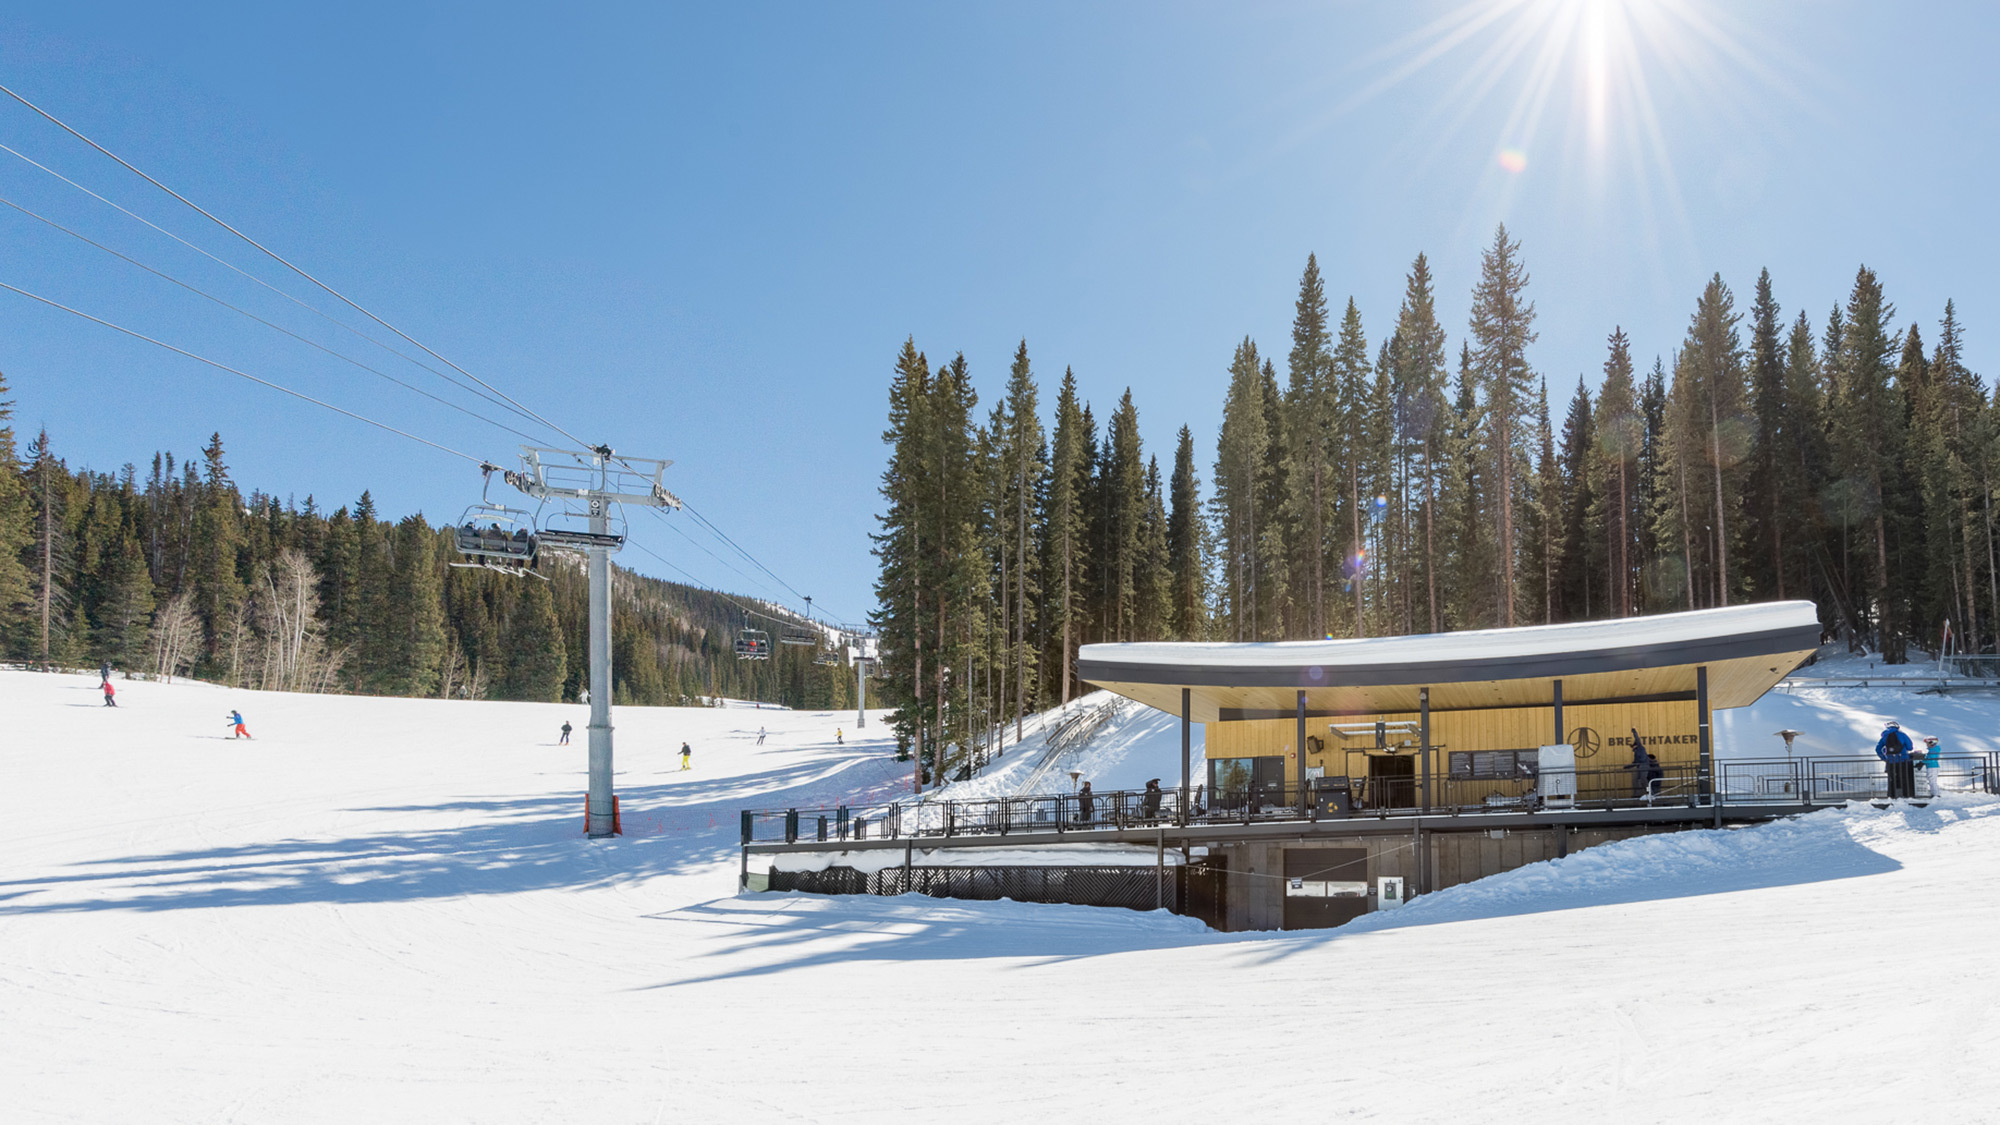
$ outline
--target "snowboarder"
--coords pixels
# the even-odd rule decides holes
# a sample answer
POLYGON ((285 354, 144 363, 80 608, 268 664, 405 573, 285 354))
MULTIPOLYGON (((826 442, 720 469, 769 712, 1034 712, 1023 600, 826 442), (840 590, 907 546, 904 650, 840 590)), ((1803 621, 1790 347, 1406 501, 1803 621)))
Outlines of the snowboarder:
POLYGON ((239 711, 232 711, 226 721, 226 725, 233 725, 232 739, 239 738, 247 739, 251 737, 248 732, 244 720, 239 711))
POLYGON ((836 733, 836 743, 844 745, 844 733, 841 728, 837 728, 836 733))
POLYGON ((1144 817, 1150 819, 1158 816, 1163 796, 1159 778, 1149 779, 1145 784, 1142 799, 1142 813, 1144 817))
POLYGON ((686 771, 691 769, 691 748, 688 743, 684 741, 680 749, 681 763, 680 770, 686 771))
POLYGON ((756 745, 763 745, 766 737, 766 729, 760 726, 756 741, 756 745))
POLYGON ((1908 736, 1901 731, 1898 722, 1890 721, 1886 726, 1875 749, 1878 756, 1884 761, 1889 799, 1907 799, 1914 796, 1914 769, 1912 761, 1912 743, 1908 736))
POLYGON ((570 744, 570 739, 572 731, 572 725, 566 720, 560 728, 560 736, 559 745, 566 746, 570 744))
POLYGON ((102 687, 104 706, 115 708, 115 688, 108 677, 102 681, 102 687))

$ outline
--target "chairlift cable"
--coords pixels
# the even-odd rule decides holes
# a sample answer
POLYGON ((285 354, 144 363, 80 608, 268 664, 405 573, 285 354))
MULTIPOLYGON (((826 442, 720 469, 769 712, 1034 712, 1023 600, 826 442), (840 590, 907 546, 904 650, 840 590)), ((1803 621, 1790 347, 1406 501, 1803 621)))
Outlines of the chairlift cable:
POLYGON ((433 350, 334 289, 314 276, 143 171, 5 85, 0 85, 0 90, 36 113, 229 232, 354 310, 524 411, 545 426, 586 447, 590 445, 433 350))
POLYGON ((79 232, 1 196, 0 204, 38 221, 166 281, 313 348, 473 418, 531 441, 536 440, 533 436, 407 382, 371 366, 353 357, 327 347, 133 258, 115 249, 97 242, 79 232))
MULTIPOLYGON (((357 312, 489 391, 517 411, 585 448, 597 448, 455 363, 333 288, 305 270, 171 188, 4 84, 0 84, 0 91, 66 132, 207 219, 357 312)), ((8 289, 61 309, 230 372, 348 415, 357 419, 482 464, 481 460, 341 409, 175 347, 8 285, 8 289)), ((699 513, 689 508, 690 513, 704 526, 795 596, 802 597, 798 591, 699 513)), ((9 152, 47 171, 52 171, 9 148, 9 152)), ((190 247, 198 249, 184 239, 172 236, 190 247)), ((229 266, 246 277, 250 275, 234 266, 229 266)), ((167 233, 156 225, 142 219, 155 229, 167 233)), ((82 187, 64 177, 58 176, 74 186, 82 187)), ((220 258, 202 251, 206 255, 219 262, 220 258)), ((126 214, 140 218, 120 206, 126 214)), ((92 192, 100 200, 111 203, 92 192)))
POLYGON ((100 325, 274 390, 479 465, 487 464, 485 460, 416 435, 206 357, 1 281, 0 288, 100 325))
POLYGON ((1 142, 0 149, 89 196, 256 284, 280 296, 333 325, 410 363, 483 400, 505 409, 529 421, 539 421, 533 415, 473 386, 469 386, 410 355, 330 315, 313 305, 220 257, 187 239, 153 222, 46 165, 1 142))

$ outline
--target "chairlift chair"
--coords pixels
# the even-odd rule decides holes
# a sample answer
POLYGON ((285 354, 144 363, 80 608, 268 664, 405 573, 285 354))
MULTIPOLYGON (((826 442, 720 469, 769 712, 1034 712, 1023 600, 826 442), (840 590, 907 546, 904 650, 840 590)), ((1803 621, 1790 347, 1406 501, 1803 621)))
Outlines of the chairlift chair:
POLYGON ((565 509, 543 517, 539 535, 543 546, 575 550, 588 550, 594 548, 603 548, 614 551, 621 549, 626 538, 627 522, 615 509, 609 516, 611 530, 607 532, 595 532, 588 528, 589 515, 565 509))
POLYGON ((743 660, 769 660, 771 655, 771 641, 768 634, 762 630, 750 628, 746 620, 745 626, 739 631, 734 643, 734 649, 736 657, 743 660))
POLYGON ((467 507, 454 529, 454 545, 459 554, 473 561, 451 565, 463 567, 478 567, 512 573, 528 572, 538 558, 540 541, 532 514, 492 502, 487 495, 493 466, 481 466, 485 471, 481 502, 467 507))
POLYGON ((815 653, 813 661, 816 665, 827 666, 832 666, 840 663, 840 655, 835 649, 822 647, 815 653))

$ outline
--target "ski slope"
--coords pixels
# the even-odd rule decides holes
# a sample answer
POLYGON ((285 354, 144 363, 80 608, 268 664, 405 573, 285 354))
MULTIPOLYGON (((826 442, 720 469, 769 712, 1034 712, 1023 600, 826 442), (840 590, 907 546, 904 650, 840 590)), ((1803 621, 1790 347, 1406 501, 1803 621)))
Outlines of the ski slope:
MULTIPOLYGON (((879 800, 908 784, 877 715, 858 733, 851 713, 621 708, 617 716, 625 838, 582 840, 583 707, 296 696, 120 681, 119 709, 100 707, 94 677, 0 673, 0 1082, 7 1121, 337 1122, 372 1121, 1200 1121, 1311 1117, 1363 1121, 1990 1121, 2000 1117, 2000 1085, 1987 1061, 2000 1044, 2000 978, 1988 948, 2000 925, 2000 801, 1952 798, 1923 809, 1838 809, 1754 829, 1629 840, 1444 892, 1332 932, 1219 935, 1179 917, 1077 907, 734 894, 738 808, 879 800), (229 741, 222 717, 240 707, 256 741, 229 741), (577 725, 576 746, 554 746, 563 719, 577 725), (677 770, 681 740, 694 746, 694 770, 677 770)), ((1849 750, 1886 707, 1914 728, 1972 741, 2000 728, 2000 700, 1826 692, 1768 699, 1721 736, 1773 745, 1780 724, 1849 750)), ((1173 720, 1135 712, 1102 743, 1104 785, 1179 769, 1173 720)))

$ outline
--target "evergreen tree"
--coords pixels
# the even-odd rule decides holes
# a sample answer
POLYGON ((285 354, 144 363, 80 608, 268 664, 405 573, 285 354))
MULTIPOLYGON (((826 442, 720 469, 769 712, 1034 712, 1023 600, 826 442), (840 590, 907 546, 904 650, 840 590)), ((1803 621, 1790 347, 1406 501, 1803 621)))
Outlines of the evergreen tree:
POLYGON ((1895 309, 1886 302, 1875 274, 1864 266, 1859 270, 1846 307, 1836 369, 1835 399, 1832 405, 1832 434, 1835 471, 1860 489, 1860 513, 1868 536, 1867 563, 1872 589, 1872 615, 1880 652, 1888 663, 1903 663, 1907 647, 1908 591, 1897 584, 1890 553, 1892 537, 1902 529, 1894 525, 1909 508, 1904 468, 1908 442, 1904 390, 1895 378, 1898 335, 1890 329, 1895 309))
POLYGON ((1640 563, 1647 557, 1638 538, 1649 508, 1640 500, 1639 461, 1647 443, 1647 427, 1638 402, 1628 337, 1619 327, 1608 338, 1608 352, 1591 427, 1595 438, 1588 484, 1602 548, 1596 552, 1606 567, 1604 610, 1609 616, 1630 616, 1635 606, 1634 589, 1640 563))
POLYGON ((1474 290, 1470 329, 1487 425, 1483 444, 1492 482, 1497 553, 1495 577, 1499 624, 1514 626, 1521 558, 1516 533, 1520 511, 1526 506, 1531 433, 1520 422, 1530 409, 1529 397, 1534 378, 1526 358, 1526 347, 1536 340, 1534 304, 1523 299, 1529 278, 1519 258, 1519 243, 1509 240, 1503 223, 1496 230, 1493 244, 1482 256, 1481 278, 1474 290))
POLYGON ((1446 336, 1436 317, 1433 283, 1425 256, 1419 253, 1408 276, 1392 345, 1396 485, 1395 510, 1406 522, 1414 506, 1421 505, 1420 527, 1405 525, 1406 554, 1398 557, 1397 571, 1414 585, 1421 583, 1421 595, 1413 592, 1403 626, 1405 632, 1418 632, 1414 607, 1420 597, 1430 633, 1443 629, 1438 592, 1439 557, 1437 501, 1445 476, 1442 458, 1450 427, 1451 412, 1446 399, 1446 336))
POLYGON ((1646 560, 1642 574, 1646 612, 1662 612, 1685 607, 1688 588, 1684 557, 1665 557, 1668 539, 1661 536, 1659 514, 1670 497, 1669 478, 1671 469, 1666 438, 1667 384, 1663 363, 1658 356, 1642 387, 1639 400, 1639 416, 1642 424, 1637 479, 1639 484, 1634 508, 1643 515, 1638 532, 1640 559, 1646 560))
POLYGON ((1060 668, 1058 701, 1067 703, 1071 695, 1075 653, 1080 637, 1082 581, 1087 565, 1084 499, 1089 487, 1089 461, 1085 441, 1083 412, 1077 393, 1074 372, 1066 368, 1057 402, 1054 435, 1048 475, 1049 482, 1041 516, 1043 545, 1047 559, 1043 568, 1043 587, 1048 594, 1043 617, 1058 645, 1054 665, 1060 668))
POLYGON ((1040 525, 1028 519, 1048 467, 1040 459, 1045 440, 1038 412, 1038 396, 1024 339, 1020 344, 1011 367, 1005 396, 997 408, 1001 424, 998 465, 1003 526, 1003 576, 1008 562, 1012 563, 1012 586, 1000 589, 1001 625, 1010 651, 1008 656, 1015 692, 1012 700, 1017 739, 1022 736, 1022 722, 1031 702, 1026 687, 1037 666, 1037 656, 1030 652, 1030 608, 1039 600, 1040 588, 1027 564, 1031 553, 1039 554, 1038 535, 1040 525))
POLYGON ((1669 440, 1676 467, 1676 522, 1686 543, 1691 605, 1728 605, 1733 582, 1730 560, 1732 535, 1740 531, 1741 466, 1753 436, 1746 420, 1743 358, 1732 294, 1717 274, 1705 286, 1676 364, 1675 381, 1669 396, 1669 440))
POLYGON ((1259 637, 1255 619, 1256 589, 1262 554, 1260 519, 1269 438, 1263 378, 1255 345, 1247 336, 1237 346, 1231 361, 1213 472, 1214 488, 1211 510, 1220 551, 1219 602, 1226 617, 1229 639, 1239 642, 1259 637))
POLYGON ((1591 398, 1581 377, 1567 412, 1562 434, 1558 471, 1563 497, 1559 558, 1555 588, 1555 611, 1548 616, 1551 621, 1586 620, 1608 615, 1603 596, 1605 582, 1596 580, 1603 572, 1603 537, 1594 532, 1603 507, 1594 491, 1598 446, 1591 398))
MULTIPOLYGON (((1752 460, 1756 469, 1744 481, 1745 544, 1752 547, 1744 563, 1752 593, 1785 598, 1788 573, 1788 508, 1803 489, 1796 473, 1796 463, 1788 454, 1792 441, 1790 432, 1797 423, 1787 396, 1785 340, 1781 336, 1780 311, 1767 269, 1760 272, 1753 306, 1749 366, 1752 414, 1755 420, 1752 460)), ((1789 584, 1797 591, 1799 582, 1789 584)))
POLYGON ((1119 641, 1137 640, 1141 612, 1139 580, 1144 576, 1141 569, 1148 496, 1137 412, 1128 386, 1111 421, 1104 486, 1108 503, 1107 549, 1111 564, 1109 579, 1110 636, 1119 641))
POLYGON ((1545 380, 1539 382, 1532 418, 1535 454, 1534 472, 1530 482, 1524 553, 1528 572, 1534 580, 1528 601, 1532 618, 1544 624, 1556 621, 1556 581, 1561 562, 1561 520, 1567 501, 1559 471, 1545 380))
POLYGON ((568 673, 566 650, 549 584, 528 580, 523 582, 520 597, 515 600, 506 627, 506 646, 509 656, 497 694, 504 699, 540 702, 560 702, 568 673))
POLYGON ((1287 585, 1294 607, 1286 616, 1288 635, 1318 637, 1327 634, 1325 559, 1337 551, 1330 538, 1336 489, 1334 460, 1340 425, 1337 391, 1332 384, 1326 299, 1315 256, 1309 255, 1295 304, 1288 386, 1283 402, 1286 494, 1284 509, 1289 580, 1287 585))
POLYGON ((1288 460, 1291 438, 1284 400, 1279 391, 1273 364, 1267 357, 1260 368, 1266 423, 1265 461, 1262 476, 1263 486, 1259 503, 1258 562, 1252 607, 1252 626, 1258 640, 1277 639, 1288 635, 1288 609, 1294 603, 1286 563, 1290 544, 1297 538, 1297 531, 1287 514, 1285 501, 1290 490, 1288 460))
MULTIPOLYGON (((1372 482, 1374 459, 1368 424, 1370 406, 1368 349, 1356 303, 1349 297, 1322 389, 1321 415, 1330 422, 1334 437, 1328 444, 1329 459, 1335 463, 1339 478, 1339 496, 1330 506, 1335 512, 1334 526, 1339 527, 1346 542, 1343 569, 1351 597, 1350 632, 1357 637, 1366 635, 1363 570, 1368 556, 1362 528, 1369 509, 1364 497, 1373 491, 1364 487, 1372 482)), ((1320 629, 1332 625, 1322 613, 1320 629)))
POLYGON ((1171 578, 1171 635, 1180 640, 1199 640, 1206 636, 1207 563, 1194 458, 1194 444, 1191 429, 1183 424, 1178 436, 1171 486, 1171 506, 1167 520, 1167 563, 1171 578))
POLYGON ((25 650, 18 643, 18 636, 33 603, 28 568, 23 559, 30 547, 31 504, 28 485, 19 472, 19 459, 12 422, 14 402, 6 397, 8 388, 4 374, 0 374, 0 652, 10 648, 17 654, 25 650))
POLYGON ((1462 344, 1448 436, 1444 448, 1445 477, 1439 503, 1442 541, 1449 544, 1449 558, 1441 561, 1452 578, 1446 585, 1447 629, 1475 628, 1494 625, 1496 613, 1491 576, 1494 572, 1494 524, 1486 516, 1493 479, 1487 473, 1491 463, 1481 456, 1480 435, 1485 427, 1484 411, 1477 397, 1477 377, 1469 344, 1462 344))
POLYGON ((191 575, 195 608, 203 623, 207 640, 207 659, 213 662, 227 659, 223 649, 225 637, 237 631, 238 618, 246 590, 238 566, 243 537, 241 523, 242 499, 228 473, 220 434, 215 433, 203 451, 203 475, 196 489, 190 543, 191 575))

